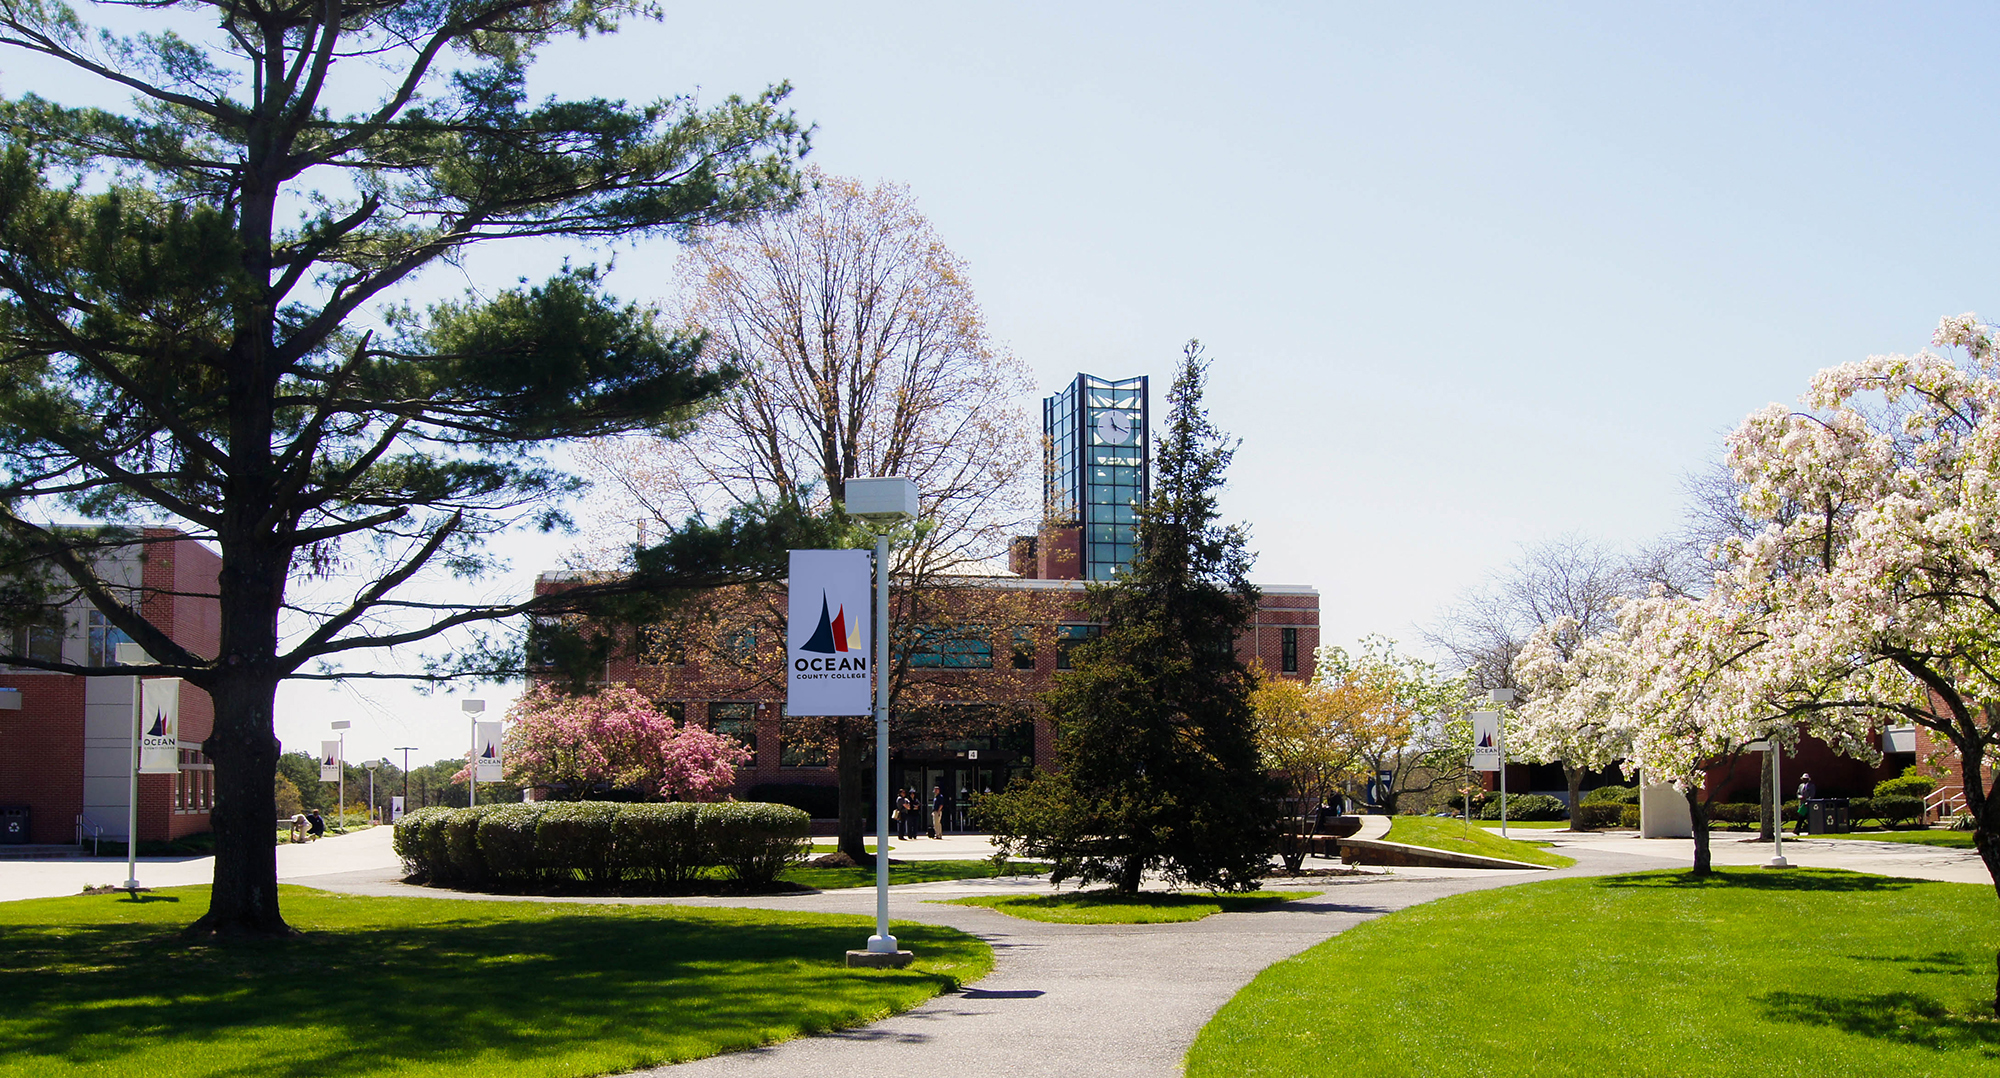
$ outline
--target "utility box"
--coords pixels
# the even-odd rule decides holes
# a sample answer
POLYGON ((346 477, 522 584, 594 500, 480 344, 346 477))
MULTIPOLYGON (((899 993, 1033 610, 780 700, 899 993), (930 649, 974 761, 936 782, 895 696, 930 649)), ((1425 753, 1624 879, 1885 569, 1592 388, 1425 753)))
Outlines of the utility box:
POLYGON ((23 805, 0 806, 0 844, 15 845, 30 844, 31 807, 23 805))

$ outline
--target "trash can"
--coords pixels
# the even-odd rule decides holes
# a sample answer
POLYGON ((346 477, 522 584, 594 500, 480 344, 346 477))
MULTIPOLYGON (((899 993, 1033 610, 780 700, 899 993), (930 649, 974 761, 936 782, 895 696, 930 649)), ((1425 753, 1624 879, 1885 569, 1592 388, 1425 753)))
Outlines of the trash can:
POLYGON ((1812 834, 1845 833, 1849 831, 1847 800, 1834 798, 1811 799, 1808 803, 1808 832, 1812 834))
POLYGON ((0 844, 28 844, 30 840, 31 808, 24 805, 0 806, 0 844))

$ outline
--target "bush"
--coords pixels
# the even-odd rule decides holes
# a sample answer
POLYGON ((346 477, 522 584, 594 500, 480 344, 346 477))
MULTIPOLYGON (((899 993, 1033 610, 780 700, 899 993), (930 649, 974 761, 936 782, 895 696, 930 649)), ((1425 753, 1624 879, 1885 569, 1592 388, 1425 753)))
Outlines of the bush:
POLYGON ((736 880, 767 885, 783 869, 804 858, 810 847, 810 818, 791 806, 749 803, 695 804, 563 802, 492 805, 469 809, 428 808, 408 814, 395 826, 394 845, 411 877, 436 884, 477 888, 491 884, 572 881, 579 875, 601 889, 623 882, 681 883, 703 866, 720 865, 736 880))
POLYGON ((1879 819, 1878 811, 1875 806, 1872 798, 1864 797, 1848 798, 1848 816, 1850 825, 1856 824, 1865 819, 1879 819))
POLYGON ((426 807, 408 813, 396 824, 393 834, 393 846, 409 876, 428 879, 436 867, 445 864, 445 827, 453 810, 441 807, 426 807))
POLYGON ((810 819, 804 811, 791 806, 744 802, 705 805, 697 820, 697 837, 713 854, 715 861, 741 882, 768 885, 781 870, 804 859, 810 849, 810 819))
POLYGON ((1638 830, 1641 825, 1640 807, 1636 804, 1620 804, 1620 827, 1638 830))
POLYGON ((1616 825, 1620 823, 1625 806, 1617 803, 1605 802, 1592 803, 1586 800, 1577 809, 1572 822, 1573 826, 1587 830, 1593 830, 1616 825))
POLYGON ((1708 804, 1707 809, 1708 818, 1713 822, 1737 824, 1754 824, 1759 822, 1761 808, 1759 804, 1745 804, 1730 802, 1708 804))
POLYGON ((1937 780, 1931 776, 1907 771, 1903 775, 1882 781, 1875 786, 1873 793, 1876 798, 1889 797, 1914 797, 1921 800, 1937 788, 1937 780))
POLYGON ((612 829, 615 868, 622 876, 670 884, 684 882, 705 860, 697 836, 698 806, 682 802, 666 804, 640 804, 623 807, 613 818, 612 829))
MULTIPOLYGON (((805 812, 809 817, 822 819, 839 817, 838 787, 833 785, 794 783, 770 783, 753 786, 748 792, 746 803, 767 803, 795 807, 805 812)), ((922 799, 928 804, 927 796, 922 799)))
POLYGON ((1972 831, 1976 829, 1973 818, 1968 811, 1963 810, 1954 815, 1948 829, 1954 831, 1972 831))
POLYGON ((535 878, 541 869, 536 830, 539 819, 547 809, 544 804, 512 803, 494 806, 480 817, 476 827, 476 841, 488 873, 495 878, 510 879, 535 878))
POLYGON ((1637 786, 1622 786, 1612 785, 1595 788, 1583 794, 1582 804, 1610 803, 1619 804, 1638 804, 1639 790, 1637 786))
POLYGON ((1924 805, 1922 798, 1914 796, 1890 796, 1878 796, 1873 799, 1873 813, 1886 827, 1893 828, 1903 822, 1915 819, 1923 815, 1924 805))
MULTIPOLYGON (((1526 822, 1531 821, 1560 820, 1567 818, 1567 811, 1561 799, 1549 795, 1524 794, 1509 796, 1506 800, 1506 819, 1526 822)), ((1501 819, 1501 802, 1497 796, 1490 799, 1480 811, 1478 818, 1488 820, 1501 819)))

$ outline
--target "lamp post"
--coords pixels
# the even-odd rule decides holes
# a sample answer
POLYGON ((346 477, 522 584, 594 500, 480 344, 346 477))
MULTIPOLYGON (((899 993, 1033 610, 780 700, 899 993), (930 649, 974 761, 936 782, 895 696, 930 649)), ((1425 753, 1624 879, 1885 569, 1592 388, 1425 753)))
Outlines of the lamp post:
POLYGON ((405 812, 410 811, 408 806, 409 794, 409 760, 408 753, 416 748, 411 746, 395 747, 395 751, 400 751, 403 755, 402 780, 402 793, 405 804, 405 812))
POLYGON ((1774 846, 1774 856, 1761 867, 1776 869, 1789 868, 1789 863, 1783 854, 1783 835, 1785 823, 1783 811, 1783 793, 1781 766, 1782 747, 1774 736, 1767 739, 1769 762, 1773 776, 1772 811, 1774 846))
POLYGON ((368 800, 369 812, 369 821, 372 825, 375 821, 376 806, 374 788, 374 782, 375 772, 378 767, 387 762, 386 760, 366 760, 363 764, 369 776, 369 796, 368 800))
POLYGON ((915 483, 904 476, 852 478, 845 481, 845 505, 848 515, 875 533, 875 639, 871 662, 875 678, 876 773, 875 778, 876 869, 876 933, 868 939, 865 953, 849 952, 849 965, 907 964, 912 953, 899 949, 897 940, 889 932, 888 901, 888 705, 889 685, 886 665, 888 649, 888 592, 890 532, 898 525, 918 517, 918 493, 915 483))
MULTIPOLYGON (((141 886, 136 874, 136 855, 138 816, 138 797, 141 756, 140 746, 143 711, 141 678, 135 674, 131 679, 132 705, 132 717, 130 733, 130 768, 128 792, 128 827, 126 837, 128 868, 128 877, 123 886, 135 896, 141 886)), ((115 646, 115 662, 120 665, 133 667, 150 664, 151 660, 139 644, 122 641, 115 646)))
POLYGON ((469 718, 471 739, 468 757, 468 781, 469 807, 476 807, 476 794, 478 767, 477 718, 485 709, 485 701, 481 699, 467 699, 462 702, 462 710, 469 718))
POLYGON ((346 806, 344 792, 345 766, 345 756, 344 747, 345 731, 352 725, 350 720, 335 720, 330 725, 332 729, 339 732, 340 746, 338 760, 339 785, 338 790, 339 830, 344 834, 346 829, 345 824, 345 814, 346 806))
POLYGON ((1514 688, 1491 688, 1488 693, 1490 700, 1501 709, 1498 715, 1498 747, 1500 759, 1499 776, 1499 785, 1501 812, 1501 834, 1503 838, 1509 837, 1507 823, 1507 798, 1506 775, 1507 756, 1505 748, 1505 706, 1513 703, 1516 695, 1514 688))

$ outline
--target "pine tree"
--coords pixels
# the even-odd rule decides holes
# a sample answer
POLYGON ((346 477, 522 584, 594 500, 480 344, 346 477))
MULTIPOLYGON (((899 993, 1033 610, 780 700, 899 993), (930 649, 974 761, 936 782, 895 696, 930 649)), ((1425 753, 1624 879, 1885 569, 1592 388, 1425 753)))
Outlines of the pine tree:
POLYGON ((1156 461, 1153 491, 1140 516, 1136 557, 1129 571, 1086 592, 1085 607, 1104 626, 1100 636, 1077 650, 1074 667, 1043 699, 1056 733, 1057 771, 1040 774, 985 802, 986 818, 1010 852, 1049 859, 1058 880, 1109 881, 1123 892, 1136 892, 1145 871, 1160 871, 1176 882, 1226 889, 1252 889, 1264 873, 1275 841, 1274 787, 1258 763, 1250 701, 1253 679, 1234 655, 1234 641, 1255 616, 1258 594, 1246 577, 1252 560, 1242 526, 1221 524, 1215 495, 1235 449, 1202 411, 1202 391, 1207 365, 1198 342, 1189 341, 1169 397, 1170 413, 1156 461))

